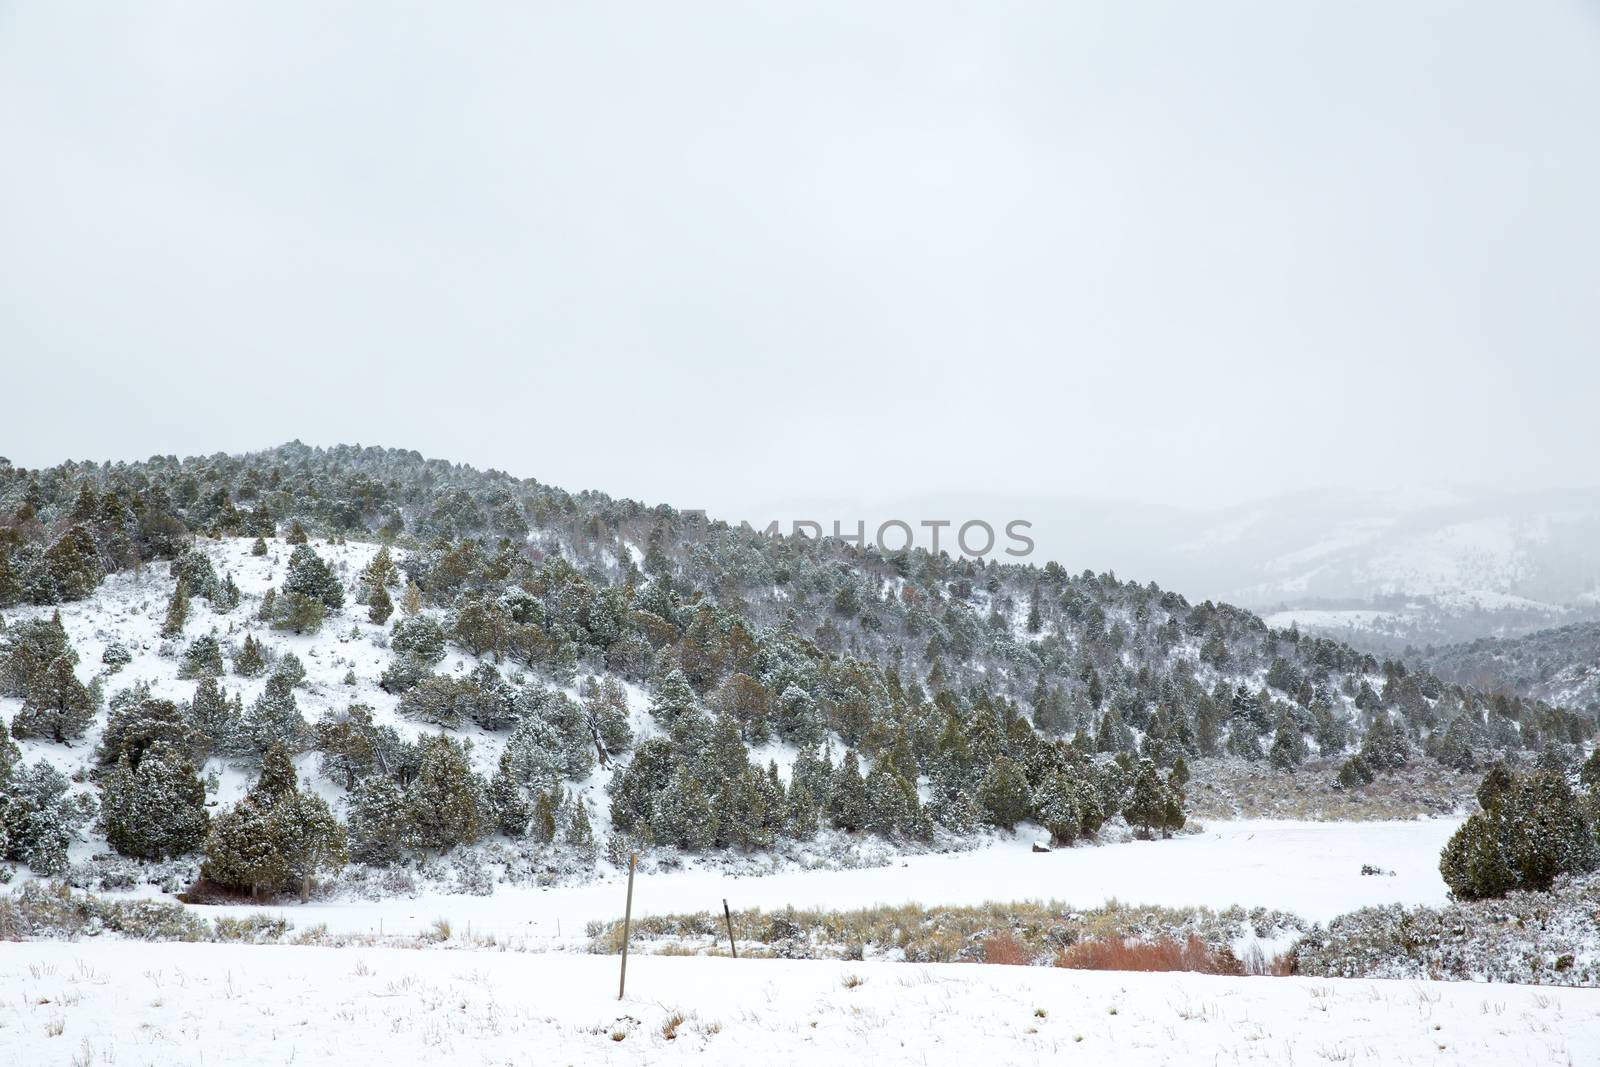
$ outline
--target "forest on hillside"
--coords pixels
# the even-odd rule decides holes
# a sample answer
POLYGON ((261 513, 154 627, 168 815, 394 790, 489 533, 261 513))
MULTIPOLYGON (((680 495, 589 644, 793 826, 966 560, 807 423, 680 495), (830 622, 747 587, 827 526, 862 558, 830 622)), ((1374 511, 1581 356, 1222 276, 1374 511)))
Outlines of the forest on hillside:
POLYGON ((260 453, 21 469, 0 462, 0 697, 15 709, 0 751, 6 856, 42 871, 65 870, 70 843, 92 826, 117 853, 149 861, 200 854, 204 879, 222 892, 301 890, 348 860, 379 867, 496 837, 602 859, 641 849, 753 851, 830 832, 914 843, 1036 822, 1058 845, 1097 835, 1110 820, 1146 836, 1181 829, 1194 766, 1217 759, 1290 779, 1312 760, 1338 790, 1356 791, 1419 763, 1468 773, 1502 760, 1575 771, 1596 715, 1504 691, 1490 692, 1293 630, 1273 630, 1252 612, 1100 573, 794 537, 774 537, 673 510, 375 447, 312 448, 295 443, 260 453), (160 584, 148 640, 125 640, 85 615, 82 633, 101 650, 97 663, 82 657, 62 613, 135 578, 138 598, 160 584), (221 767, 245 776, 249 788, 226 810, 206 798, 221 767), (77 780, 57 766, 72 747, 93 749, 77 780), (381 657, 382 667, 359 673, 355 647, 381 657), (325 680, 327 652, 351 668, 325 680), (159 660, 164 683, 140 674, 159 660))

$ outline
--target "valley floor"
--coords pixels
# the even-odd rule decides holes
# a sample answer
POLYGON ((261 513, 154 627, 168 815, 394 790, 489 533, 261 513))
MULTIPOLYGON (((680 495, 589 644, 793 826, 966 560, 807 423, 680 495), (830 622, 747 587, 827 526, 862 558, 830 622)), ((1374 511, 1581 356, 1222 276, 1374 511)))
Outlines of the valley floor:
POLYGON ((1600 1003, 1593 991, 1488 985, 1091 972, 1003 966, 817 962, 645 956, 629 960, 629 996, 618 1003, 616 956, 87 941, 9 944, 0 953, 0 1044, 9 1062, 37 1065, 300 1065, 708 1063, 713 1064, 961 1063, 1274 1064, 1588 1064, 1600 1062, 1600 1003))
MULTIPOLYGON (((723 898, 733 907, 850 909, 883 904, 963 905, 994 901, 1055 900, 1074 907, 1096 907, 1112 899, 1136 905, 1277 908, 1320 923, 1353 909, 1378 904, 1443 904, 1448 893, 1438 871, 1438 853, 1460 822, 1454 819, 1343 823, 1249 820, 1209 823, 1202 831, 1163 841, 1130 841, 1032 853, 1030 840, 1021 835, 974 852, 903 856, 889 866, 837 871, 786 870, 763 877, 732 877, 710 869, 640 875, 633 904, 635 916, 720 910, 723 898), (1363 864, 1388 873, 1363 876, 1363 864)), ((501 886, 490 896, 437 895, 370 901, 344 899, 278 907, 203 907, 194 910, 207 918, 273 913, 303 929, 320 924, 339 934, 413 934, 427 931, 441 918, 460 931, 493 937, 516 948, 551 948, 586 943, 585 924, 621 918, 624 888, 616 876, 590 885, 544 889, 501 886)))

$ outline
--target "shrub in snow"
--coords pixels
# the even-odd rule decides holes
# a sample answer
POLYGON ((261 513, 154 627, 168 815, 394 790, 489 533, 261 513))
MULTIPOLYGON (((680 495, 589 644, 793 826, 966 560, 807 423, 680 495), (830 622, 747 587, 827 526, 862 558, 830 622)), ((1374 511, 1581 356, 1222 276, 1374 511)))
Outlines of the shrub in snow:
POLYGON ((219 643, 214 634, 206 634, 196 639, 185 653, 179 666, 178 677, 186 679, 195 679, 205 677, 220 677, 225 670, 219 643))
POLYGON ((1387 906, 1357 910, 1305 934, 1291 951, 1295 974, 1327 977, 1460 980, 1588 986, 1600 985, 1600 931, 1593 916, 1600 913, 1600 876, 1559 877, 1548 891, 1511 891, 1502 898, 1462 901, 1440 908, 1387 906))
POLYGON ((122 644, 112 641, 107 644, 102 653, 101 662, 107 669, 108 673, 115 673, 123 668, 132 661, 132 655, 122 644))

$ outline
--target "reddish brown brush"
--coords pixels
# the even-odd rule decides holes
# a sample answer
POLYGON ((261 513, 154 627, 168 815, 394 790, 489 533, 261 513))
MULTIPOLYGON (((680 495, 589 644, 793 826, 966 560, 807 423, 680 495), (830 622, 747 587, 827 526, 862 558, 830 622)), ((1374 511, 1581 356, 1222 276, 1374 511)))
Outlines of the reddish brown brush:
POLYGON ((1061 951, 1055 961, 1055 966, 1078 969, 1153 972, 1179 971, 1225 975, 1242 975, 1246 970, 1230 950, 1209 948, 1198 936, 1192 935, 1182 942, 1169 938, 1146 942, 1111 939, 1080 942, 1061 951))
POLYGON ((984 961, 993 964, 1026 966, 1032 962, 1027 952, 1009 932, 987 937, 983 943, 984 961))

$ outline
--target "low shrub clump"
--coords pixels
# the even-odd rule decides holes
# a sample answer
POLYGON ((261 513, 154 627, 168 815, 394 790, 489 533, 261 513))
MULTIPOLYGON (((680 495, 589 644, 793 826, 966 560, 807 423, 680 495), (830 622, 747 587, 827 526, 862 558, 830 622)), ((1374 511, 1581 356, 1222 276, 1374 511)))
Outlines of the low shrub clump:
POLYGON ((1456 902, 1441 908, 1389 906, 1363 909, 1335 919, 1326 929, 1317 928, 1304 935, 1291 952, 1296 974, 1335 977, 1490 981, 1575 986, 1600 986, 1600 874, 1558 878, 1549 892, 1512 891, 1503 898, 1456 902))

